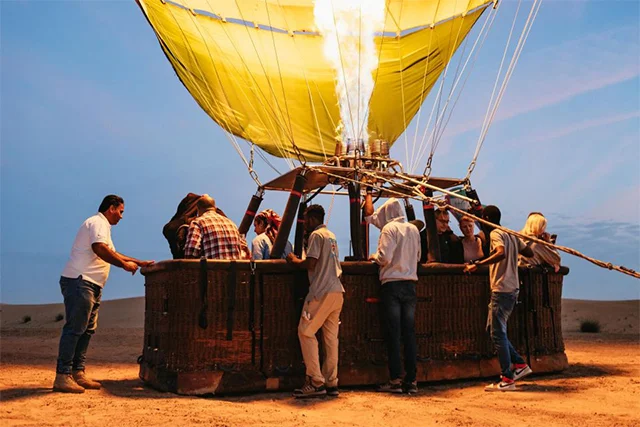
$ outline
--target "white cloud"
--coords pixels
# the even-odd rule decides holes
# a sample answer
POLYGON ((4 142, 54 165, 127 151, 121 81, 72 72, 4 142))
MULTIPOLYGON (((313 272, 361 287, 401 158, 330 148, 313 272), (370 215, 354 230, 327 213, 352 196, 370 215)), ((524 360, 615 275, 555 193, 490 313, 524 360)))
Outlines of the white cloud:
MULTIPOLYGON (((564 102, 579 95, 636 78, 640 75, 640 58, 638 54, 640 47, 639 26, 629 26, 587 35, 581 38, 531 52, 525 50, 510 82, 503 102, 499 108, 494 123, 564 102)), ((473 120, 450 127, 447 131, 448 137, 459 135, 481 127, 483 118, 477 117, 473 120)))
POLYGON ((618 123, 636 118, 640 118, 640 111, 636 111, 617 114, 611 116, 595 118, 582 121, 578 123, 572 123, 566 126, 545 131, 532 136, 530 139, 525 140, 524 144, 543 143, 578 132, 594 128, 618 123))

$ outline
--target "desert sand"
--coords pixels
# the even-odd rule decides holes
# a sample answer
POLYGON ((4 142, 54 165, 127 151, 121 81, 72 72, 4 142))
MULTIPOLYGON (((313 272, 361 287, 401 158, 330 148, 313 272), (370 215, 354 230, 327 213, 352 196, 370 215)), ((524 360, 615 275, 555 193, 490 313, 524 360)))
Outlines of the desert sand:
POLYGON ((1 305, 0 422, 2 426, 164 426, 182 425, 240 426, 269 425, 282 427, 299 426, 469 426, 473 425, 546 426, 640 426, 640 301, 620 301, 608 302, 573 300, 563 300, 563 327, 570 369, 558 374, 530 377, 519 384, 519 391, 511 393, 487 393, 482 390, 488 380, 422 384, 417 396, 381 395, 368 388, 342 390, 341 397, 298 401, 283 393, 208 398, 179 396, 147 388, 138 378, 137 358, 141 352, 143 336, 144 298, 104 301, 100 311, 99 327, 90 347, 88 374, 104 383, 101 390, 90 390, 80 395, 68 395, 52 392, 57 345, 63 321, 56 321, 56 316, 64 311, 62 304, 36 305, 1 305), (598 320, 602 327, 601 333, 587 334, 578 332, 581 320, 598 320), (22 324, 23 316, 31 316, 31 321, 22 324))

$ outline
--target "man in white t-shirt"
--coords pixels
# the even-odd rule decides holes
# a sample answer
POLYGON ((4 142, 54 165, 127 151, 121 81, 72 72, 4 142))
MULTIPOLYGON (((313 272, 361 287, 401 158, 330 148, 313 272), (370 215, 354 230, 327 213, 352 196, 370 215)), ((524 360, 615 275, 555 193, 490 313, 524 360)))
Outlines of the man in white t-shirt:
POLYGON ((403 208, 399 200, 392 198, 387 201, 374 212, 371 193, 367 193, 365 200, 364 212, 366 221, 381 229, 377 251, 369 258, 380 266, 379 277, 382 285, 381 292, 388 351, 388 363, 390 378, 388 382, 378 387, 378 391, 394 393, 417 393, 416 369, 417 363, 417 352, 415 332, 415 312, 417 300, 416 285, 418 279, 417 270, 421 255, 421 243, 418 228, 413 224, 406 222, 403 208), (404 379, 402 375, 401 351, 401 340, 404 346, 404 379))
POLYGON ((151 265, 154 261, 143 261, 126 256, 116 251, 111 238, 111 227, 122 219, 124 210, 124 201, 120 196, 108 195, 101 202, 98 213, 84 221, 76 235, 69 259, 61 275, 60 284, 65 306, 65 324, 62 330, 57 361, 56 376, 53 387, 54 391, 81 393, 86 389, 100 389, 100 383, 90 379, 85 375, 85 361, 89 342, 96 329, 102 290, 108 278, 111 264, 134 274, 139 267, 151 265))
POLYGON ((299 398, 328 395, 338 396, 338 342, 339 319, 343 304, 344 289, 341 282, 342 272, 339 257, 338 246, 335 235, 324 225, 324 209, 319 205, 310 205, 304 213, 305 228, 310 234, 306 257, 303 261, 291 252, 287 257, 287 262, 308 269, 309 287, 298 328, 298 334, 306 370, 307 380, 302 387, 294 391, 294 397, 299 398), (321 327, 325 352, 322 369, 320 369, 318 343, 315 335, 321 327))
MULTIPOLYGON (((489 278, 491 289, 491 297, 488 314, 487 327, 490 331, 493 344, 497 352, 501 367, 501 381, 486 387, 485 391, 516 391, 515 381, 532 373, 531 369, 513 347, 507 336, 507 321, 514 308, 518 298, 519 290, 518 263, 518 253, 530 258, 533 254, 530 246, 526 245, 517 237, 490 226, 483 225, 483 230, 490 240, 490 255, 482 260, 465 265, 464 272, 469 273, 475 272, 478 266, 489 265, 489 278)), ((495 225, 500 225, 501 213, 497 206, 489 205, 483 209, 482 218, 495 225)))

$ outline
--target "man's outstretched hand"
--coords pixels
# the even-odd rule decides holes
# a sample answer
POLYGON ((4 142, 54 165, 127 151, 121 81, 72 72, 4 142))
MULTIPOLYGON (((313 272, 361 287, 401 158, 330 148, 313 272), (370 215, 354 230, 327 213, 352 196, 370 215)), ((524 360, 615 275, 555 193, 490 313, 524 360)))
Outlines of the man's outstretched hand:
POLYGON ((124 261, 123 264, 123 268, 124 270, 132 273, 132 275, 134 275, 138 269, 138 264, 137 264, 134 262, 128 261, 124 261))

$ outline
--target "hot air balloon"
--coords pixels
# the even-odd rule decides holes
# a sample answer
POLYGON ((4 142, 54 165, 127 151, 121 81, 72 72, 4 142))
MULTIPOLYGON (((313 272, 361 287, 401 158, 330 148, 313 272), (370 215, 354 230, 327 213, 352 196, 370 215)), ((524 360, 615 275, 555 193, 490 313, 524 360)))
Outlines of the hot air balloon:
MULTIPOLYGON (((487 272, 463 276, 460 266, 440 264, 433 210, 434 192, 465 201, 472 210, 481 204, 469 181, 477 153, 465 178, 437 178, 430 175, 433 148, 423 174, 412 174, 388 152, 418 113, 428 95, 446 75, 452 59, 476 24, 482 23, 482 30, 466 58, 470 57, 495 16, 497 1, 466 0, 137 0, 174 72, 198 104, 228 135, 233 144, 247 143, 253 151, 290 160, 291 170, 263 184, 248 161, 244 161, 258 188, 239 227, 246 234, 266 190, 290 191, 290 198, 271 254, 272 260, 260 261, 176 260, 160 262, 144 270, 146 285, 145 341, 139 376, 154 387, 183 394, 225 393, 291 389, 305 377, 297 337, 297 325, 306 289, 306 272, 296 271, 278 259, 295 221, 311 198, 330 184, 348 189, 350 204, 351 241, 354 256, 342 263, 345 299, 340 336, 340 385, 363 385, 381 382, 386 376, 386 352, 379 317, 377 266, 367 262, 368 232, 362 224, 361 198, 368 190, 375 196, 422 199, 431 261, 420 266, 416 318, 419 382, 487 376, 497 372, 497 363, 484 328, 490 291, 487 272)), ((560 371, 568 366, 562 338, 560 311, 562 278, 569 270, 563 267, 558 273, 530 269, 522 274, 525 289, 524 306, 510 321, 514 344, 526 354, 535 372, 560 371)), ((520 52, 540 4, 535 0, 513 57, 520 52)), ((444 110, 436 112, 432 147, 441 133, 437 125, 448 119, 444 110)), ((496 101, 488 112, 494 114, 508 80, 494 89, 496 101)), ((296 227, 295 252, 302 251, 302 227, 296 227)), ((406 206, 408 219, 416 219, 410 204, 406 206)), ((516 63, 512 61, 507 67, 509 77, 516 63)))

